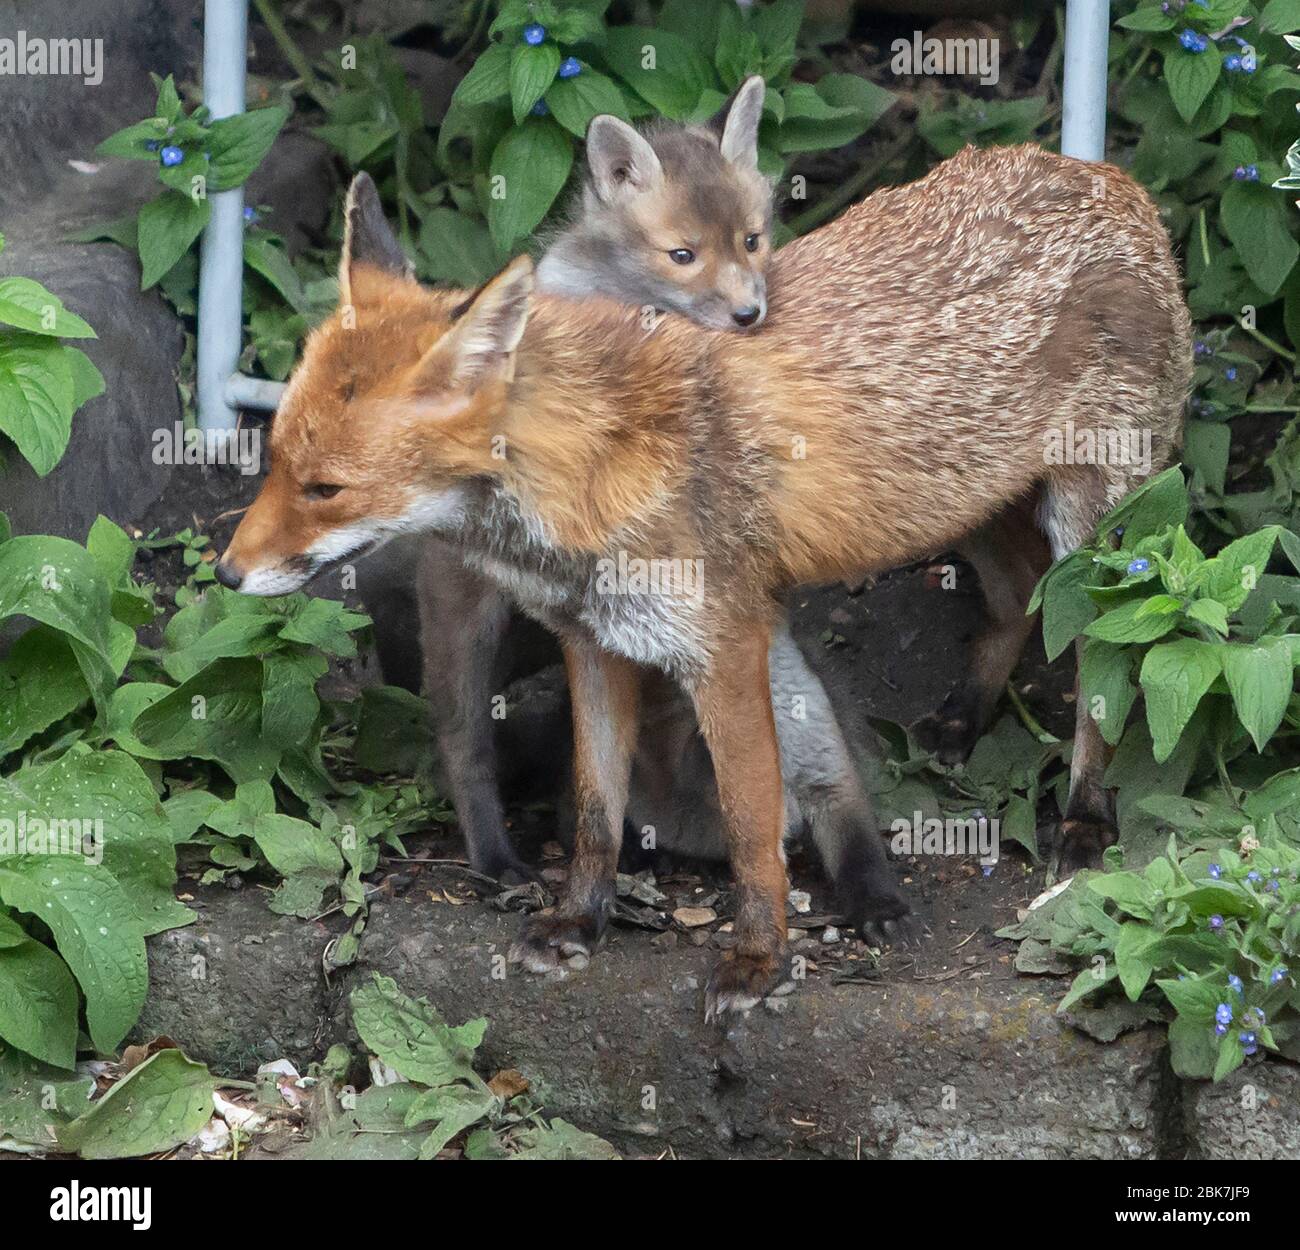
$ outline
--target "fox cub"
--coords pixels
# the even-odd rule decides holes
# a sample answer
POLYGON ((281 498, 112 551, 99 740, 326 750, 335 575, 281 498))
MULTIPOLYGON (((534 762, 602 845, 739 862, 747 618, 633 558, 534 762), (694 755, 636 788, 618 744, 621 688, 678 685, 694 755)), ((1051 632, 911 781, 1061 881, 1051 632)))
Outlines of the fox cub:
MULTIPOLYGON (((539 289, 574 298, 606 296, 639 309, 676 311, 707 327, 735 330, 756 327, 766 315, 766 273, 771 252, 772 189, 757 167, 757 132, 765 90, 762 77, 751 77, 710 127, 657 126, 640 133, 612 116, 594 118, 587 135, 587 173, 576 212, 547 249, 536 271, 539 289)), ((437 539, 424 541, 419 563, 418 586, 425 679, 447 780, 474 867, 510 881, 529 874, 509 843, 501 801, 491 696, 511 600, 494 582, 465 565, 459 550, 437 539)), ((849 922, 874 941, 910 935, 909 910, 886 865, 874 816, 826 692, 783 626, 773 640, 770 681, 781 739, 789 837, 808 833, 849 922)), ((654 828, 657 848, 707 858, 725 858, 726 848, 711 767, 689 701, 670 684, 660 684, 642 707, 655 729, 643 734, 631 780, 627 815, 634 829, 654 828)))
MULTIPOLYGON (((614 301, 536 295, 533 262, 519 257, 477 294, 429 291, 382 263, 391 241, 369 179, 354 182, 341 278, 343 311, 313 331, 273 426, 271 470, 219 563, 222 582, 254 594, 280 594, 402 532, 435 531, 560 638, 572 697, 577 817, 574 858, 556 911, 530 918, 513 953, 530 970, 545 971, 597 944, 611 908, 647 667, 669 675, 688 692, 710 752, 736 886, 735 944, 714 968, 705 995, 706 1017, 750 1007, 785 975, 787 877, 781 851, 786 815, 769 658, 785 592, 895 567, 978 533, 991 569, 1020 558, 1019 527, 1030 517, 1058 558, 1087 540, 1098 517, 1177 447, 1192 374, 1190 323, 1167 237, 1151 198, 1118 168, 1068 159, 1030 146, 958 153, 916 183, 880 192, 780 251, 769 268, 769 323, 759 335, 714 333, 672 316, 646 334, 636 312, 614 301), (1047 452, 1067 429, 1084 426, 1150 438, 1149 463, 1062 464, 1047 452), (610 569, 663 566, 701 570, 689 586, 609 588, 610 569)), ((1067 859, 1092 860, 1115 835, 1100 732, 1079 700, 1064 832, 1067 859)), ((990 579, 1013 599, 1019 573, 990 579)))

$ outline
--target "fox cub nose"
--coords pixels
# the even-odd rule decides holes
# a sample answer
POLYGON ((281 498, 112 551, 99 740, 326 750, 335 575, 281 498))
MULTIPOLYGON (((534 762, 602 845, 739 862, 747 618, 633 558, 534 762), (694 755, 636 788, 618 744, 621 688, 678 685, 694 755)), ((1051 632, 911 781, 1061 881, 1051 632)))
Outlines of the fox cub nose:
POLYGON ((215 577, 221 585, 232 590, 237 590, 243 579, 242 575, 233 569, 223 561, 218 561, 215 567, 215 577))
POLYGON ((743 327, 751 326, 757 322, 761 314, 761 308, 756 305, 752 305, 733 310, 732 317, 737 324, 743 327))

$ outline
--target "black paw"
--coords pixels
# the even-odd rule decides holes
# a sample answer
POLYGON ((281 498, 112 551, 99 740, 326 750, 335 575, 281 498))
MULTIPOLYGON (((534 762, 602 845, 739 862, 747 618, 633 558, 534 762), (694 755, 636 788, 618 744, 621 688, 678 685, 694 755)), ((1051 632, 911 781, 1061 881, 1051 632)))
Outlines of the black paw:
POLYGON ((1112 820, 1095 816, 1066 817, 1062 822, 1054 874, 1059 879, 1064 879, 1083 869, 1096 869, 1101 867, 1103 851, 1118 841, 1118 832, 1112 820))
POLYGON ((960 688, 948 694, 939 710, 920 719, 910 727, 910 732, 922 749, 931 753, 943 764, 951 766, 965 762, 980 735, 978 700, 973 691, 960 688))
POLYGON ((532 917, 526 922, 520 937, 509 950, 509 961, 522 964, 529 971, 540 974, 553 971, 563 964, 570 967, 583 967, 598 943, 603 926, 593 917, 570 917, 554 913, 532 917))
POLYGON ((784 970, 783 953, 779 950, 766 954, 741 954, 733 950, 726 952, 715 966, 708 982, 705 997, 705 1022, 713 1022, 730 1013, 742 1013, 754 1007, 780 980, 784 970))

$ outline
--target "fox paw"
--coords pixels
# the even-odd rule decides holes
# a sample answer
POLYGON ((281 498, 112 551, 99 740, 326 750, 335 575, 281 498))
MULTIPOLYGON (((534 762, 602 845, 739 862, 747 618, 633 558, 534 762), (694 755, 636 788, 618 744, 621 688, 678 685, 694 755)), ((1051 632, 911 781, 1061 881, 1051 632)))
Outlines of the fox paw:
POLYGON ((979 736, 979 727, 976 700, 972 694, 959 688, 948 695, 939 709, 915 722, 911 727, 912 735, 923 749, 935 755, 943 764, 951 766, 962 763, 969 755, 979 736))
POLYGON ((720 1020, 725 1014, 744 1012, 755 1006, 779 982, 784 968, 779 954, 740 954, 734 951, 727 951, 715 966, 706 989, 705 1002, 705 1023, 720 1020))
POLYGON ((600 937, 599 927, 594 920, 550 914, 535 916, 526 922, 520 937, 509 950, 509 961, 522 964, 528 971, 540 974, 551 972, 563 965, 575 969, 585 966, 600 937))
POLYGON ((1066 817, 1062 822, 1060 839, 1055 873, 1058 879, 1064 879, 1083 869, 1100 867, 1104 850, 1118 841, 1118 833, 1113 821, 1096 816, 1066 817))

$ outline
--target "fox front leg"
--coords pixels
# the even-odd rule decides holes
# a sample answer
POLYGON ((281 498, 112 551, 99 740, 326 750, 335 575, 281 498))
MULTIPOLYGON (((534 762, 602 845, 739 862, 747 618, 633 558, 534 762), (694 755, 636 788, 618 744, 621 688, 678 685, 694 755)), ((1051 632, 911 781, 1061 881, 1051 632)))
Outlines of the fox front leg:
POLYGON ((713 758, 725 834, 736 885, 735 946, 716 965, 706 991, 705 1020, 752 1008, 780 979, 784 970, 788 882, 781 851, 784 823, 781 765, 769 683, 769 627, 750 625, 729 636, 709 672, 693 684, 692 694, 699 722, 713 758))
POLYGON ((509 958, 540 974, 549 971, 573 956, 589 956, 601 936, 614 901, 618 857, 638 720, 640 672, 634 663, 604 651, 586 640, 565 639, 562 643, 571 696, 574 732, 574 769, 577 816, 573 859, 559 902, 552 913, 531 917, 509 958))

